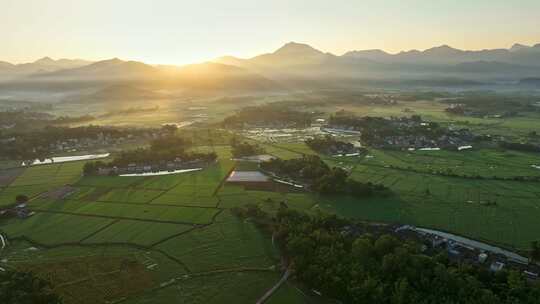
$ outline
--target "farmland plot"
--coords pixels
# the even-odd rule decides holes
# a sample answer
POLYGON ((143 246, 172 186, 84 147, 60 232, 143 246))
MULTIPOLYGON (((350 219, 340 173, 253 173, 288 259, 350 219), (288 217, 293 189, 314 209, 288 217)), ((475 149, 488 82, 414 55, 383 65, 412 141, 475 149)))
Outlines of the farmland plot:
POLYGON ((267 238, 262 235, 251 223, 245 223, 239 219, 231 217, 227 217, 228 221, 220 221, 218 216, 218 220, 213 224, 207 227, 201 228, 179 236, 161 244, 157 248, 161 249, 183 261, 192 272, 201 272, 222 269, 228 269, 242 267, 268 267, 274 264, 275 252, 267 238))
POLYGON ((0 227, 10 238, 25 236, 40 243, 47 244, 71 243, 79 241, 85 237, 111 223, 111 219, 91 218, 72 215, 39 213, 25 220, 13 219, 0 227))
POLYGON ((192 226, 175 224, 146 222, 125 220, 119 220, 84 241, 84 243, 102 243, 106 242, 117 243, 130 243, 148 246, 167 238, 187 231, 194 228, 192 226))

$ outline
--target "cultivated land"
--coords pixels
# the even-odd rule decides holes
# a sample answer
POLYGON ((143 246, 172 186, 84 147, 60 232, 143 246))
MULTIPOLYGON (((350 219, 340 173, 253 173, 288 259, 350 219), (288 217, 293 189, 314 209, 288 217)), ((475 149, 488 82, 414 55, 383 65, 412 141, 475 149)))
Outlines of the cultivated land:
MULTIPOLYGON (((0 254, 8 261, 0 265, 22 269, 35 269, 39 275, 51 280, 68 303, 103 303, 125 299, 124 303, 165 303, 174 301, 185 303, 253 303, 280 279, 279 254, 273 246, 270 237, 259 231, 252 223, 238 219, 228 209, 251 203, 273 212, 284 202, 291 208, 312 212, 322 211, 367 221, 409 224, 439 229, 518 249, 528 249, 530 242, 540 239, 540 182, 515 180, 515 177, 540 177, 540 170, 531 166, 540 164, 540 156, 536 154, 484 147, 459 152, 439 151, 388 151, 369 149, 367 157, 322 157, 329 165, 347 167, 357 181, 384 184, 394 192, 391 196, 360 199, 349 197, 323 197, 304 192, 251 190, 242 186, 223 183, 232 169, 249 171, 258 168, 252 163, 231 161, 230 136, 208 128, 180 129, 181 135, 191 138, 200 152, 215 151, 219 157, 218 163, 201 171, 182 174, 150 177, 116 177, 102 176, 82 177, 83 162, 63 163, 0 171, 0 207, 12 203, 17 194, 27 194, 31 199, 29 205, 36 214, 27 219, 12 219, 0 223, 0 230, 11 239, 10 246, 0 254), (44 193, 70 185, 65 197, 55 198, 44 193), (82 294, 85 302, 79 301, 82 294)), ((433 101, 402 102, 397 106, 370 106, 346 104, 331 108, 321 106, 316 109, 329 113, 342 108, 362 115, 383 116, 411 114, 402 112, 406 108, 412 108, 426 119, 469 127, 476 132, 501 134, 522 139, 529 131, 538 130, 540 118, 532 114, 506 119, 490 119, 450 116, 444 112, 444 106, 433 101)), ((302 142, 282 143, 260 143, 268 154, 287 159, 315 153, 302 142)), ((292 283, 282 286, 267 303, 314 303, 292 283)), ((215 121, 220 114, 232 111, 234 106, 208 110, 215 121)))
MULTIPOLYGON (((230 159, 229 147, 218 147, 214 149, 221 157, 218 163, 201 171, 175 175, 151 177, 81 177, 83 162, 45 165, 23 169, 3 190, 3 202, 12 202, 16 195, 27 192, 31 197, 30 208, 37 213, 26 219, 11 219, 1 224, 0 229, 11 240, 11 246, 1 254, 7 261, 3 266, 24 269, 34 269, 38 275, 51 280, 68 303, 82 303, 76 299, 85 294, 85 303, 103 303, 127 297, 129 303, 156 303, 155 299, 182 298, 184 303, 220 302, 225 296, 238 303, 252 303, 280 278, 278 270, 279 257, 270 240, 252 225, 233 216, 228 209, 242 203, 221 198, 220 190, 225 188, 223 182, 235 165, 230 159), (52 189, 65 187, 66 183, 70 185, 66 198, 55 199, 43 194, 52 189), (131 276, 138 276, 137 280, 128 284, 126 280, 131 276), (201 290, 201 282, 205 282, 205 287, 201 290), (98 276, 103 282, 94 281, 98 276)), ((254 195, 262 200, 274 193, 254 195)), ((253 197, 247 196, 241 199, 246 203, 253 197)), ((213 148, 202 146, 199 151, 213 148)), ((245 194, 241 187, 238 192, 245 194)))

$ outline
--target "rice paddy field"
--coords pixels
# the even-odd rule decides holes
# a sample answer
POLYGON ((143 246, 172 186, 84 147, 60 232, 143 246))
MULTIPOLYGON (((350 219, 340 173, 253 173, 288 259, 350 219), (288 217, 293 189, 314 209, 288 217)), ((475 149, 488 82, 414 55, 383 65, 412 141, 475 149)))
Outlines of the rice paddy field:
MULTIPOLYGON (((277 210, 282 202, 297 210, 334 213, 345 217, 378 222, 410 224, 444 230, 508 247, 527 249, 531 241, 540 240, 540 188, 538 182, 512 180, 521 176, 531 177, 540 176, 540 170, 531 166, 540 164, 540 158, 535 154, 487 149, 456 152, 438 151, 417 151, 413 152, 370 150, 367 157, 322 157, 329 165, 347 168, 355 180, 387 185, 394 193, 388 196, 361 199, 349 197, 326 197, 279 187, 264 190, 224 182, 232 170, 249 171, 258 169, 253 163, 231 161, 231 148, 225 144, 196 146, 197 152, 215 151, 219 158, 218 162, 200 171, 172 175, 140 177, 82 176, 83 162, 41 165, 4 172, 0 176, 0 206, 11 205, 18 194, 30 196, 29 206, 36 214, 26 219, 11 218, 0 222, 0 231, 11 240, 9 247, 2 252, 2 267, 21 269, 36 268, 38 274, 53 281, 68 303, 78 303, 77 295, 84 294, 86 303, 107 303, 123 299, 123 303, 222 303, 224 299, 233 303, 253 303, 279 279, 279 253, 272 244, 270 237, 257 229, 251 222, 235 217, 229 209, 249 204, 255 204, 270 212, 277 210), (53 189, 69 189, 62 198, 54 198, 45 194, 53 189), (139 278, 131 283, 128 278, 133 276, 139 278), (97 259, 106 261, 100 266, 97 259)), ((314 153, 304 143, 261 143, 267 153, 286 160, 314 153)), ((284 285, 269 299, 267 303, 314 303, 310 296, 290 282, 284 285)))
MULTIPOLYGON (((313 205, 300 194, 249 191, 227 185, 223 182, 236 165, 230 158, 230 147, 218 146, 213 148, 220 158, 217 163, 200 171, 164 176, 136 177, 82 176, 83 162, 40 165, 13 171, 5 180, 0 195, 3 205, 13 204, 16 195, 23 194, 30 196, 29 207, 35 214, 25 219, 12 218, 0 221, 0 231, 10 239, 10 246, 2 252, 2 267, 21 269, 34 268, 37 274, 55 283, 55 288, 64 298, 67 303, 84 303, 77 300, 77 295, 85 294, 85 303, 105 303, 125 298, 132 303, 163 303, 155 300, 171 298, 184 303, 219 302, 225 297, 236 303, 251 303, 279 280, 279 255, 268 235, 264 234, 253 225, 232 215, 228 209, 248 203, 265 203, 268 209, 278 208, 281 198, 289 197, 304 208, 313 205), (54 189, 67 189, 65 197, 55 198, 45 194, 54 189), (85 285, 92 277, 101 277, 103 281, 85 285), (127 283, 128 276, 141 278, 127 283), (98 265, 95 259, 103 260, 105 265, 98 265), (275 201, 267 201, 268 197, 274 197, 275 201)), ((201 146, 197 150, 208 151, 213 147, 201 146)))
MULTIPOLYGON (((527 249, 532 241, 539 240, 540 223, 536 220, 540 215, 540 186, 539 182, 514 180, 514 178, 522 176, 533 177, 539 176, 540 170, 530 166, 540 162, 540 157, 534 154, 510 151, 486 150, 477 150, 453 152, 443 151, 417 151, 413 152, 370 150, 367 157, 323 157, 328 164, 346 168, 351 171, 351 177, 359 181, 385 185, 393 191, 394 195, 387 197, 360 199, 345 197, 317 198, 315 207, 347 217, 384 222, 404 223, 445 230, 508 247, 527 249), (449 172, 459 176, 448 176, 449 172)), ((305 153, 305 149, 282 144, 284 156, 297 151, 298 157, 305 153)))

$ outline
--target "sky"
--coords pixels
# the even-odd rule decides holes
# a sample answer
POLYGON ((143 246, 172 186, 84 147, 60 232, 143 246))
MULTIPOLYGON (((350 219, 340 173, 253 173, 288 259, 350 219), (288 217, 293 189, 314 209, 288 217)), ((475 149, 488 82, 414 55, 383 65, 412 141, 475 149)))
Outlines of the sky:
POLYGON ((116 57, 156 64, 184 64, 200 62, 227 55, 245 58, 273 51, 289 41, 307 43, 318 49, 340 55, 350 50, 379 49, 394 53, 404 50, 417 49, 421 50, 445 44, 463 49, 509 48, 514 42, 531 45, 540 43, 540 0, 534 0, 285 0, 17 0, 0 0, 0 60, 15 63, 29 62, 45 56, 56 58, 77 58, 100 60, 116 57))

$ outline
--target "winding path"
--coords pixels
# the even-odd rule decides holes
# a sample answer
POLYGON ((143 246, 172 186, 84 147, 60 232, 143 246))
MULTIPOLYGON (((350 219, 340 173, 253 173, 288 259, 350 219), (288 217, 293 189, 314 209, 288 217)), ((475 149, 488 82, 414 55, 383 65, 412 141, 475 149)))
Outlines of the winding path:
POLYGON ((291 274, 291 272, 290 268, 287 268, 287 269, 280 280, 259 299, 256 303, 257 304, 261 304, 265 302, 271 297, 273 293, 279 289, 283 283, 285 283, 291 274))

